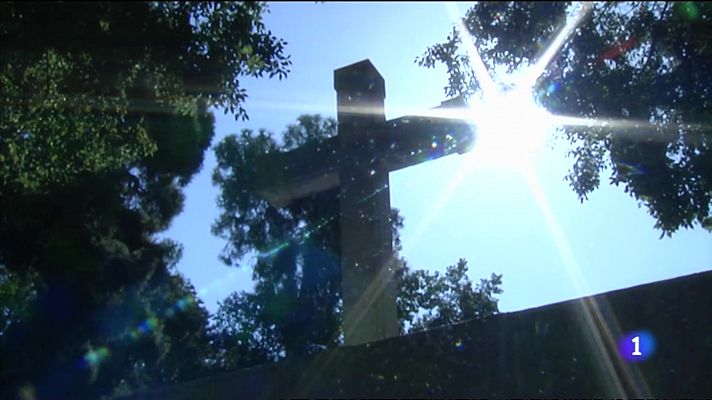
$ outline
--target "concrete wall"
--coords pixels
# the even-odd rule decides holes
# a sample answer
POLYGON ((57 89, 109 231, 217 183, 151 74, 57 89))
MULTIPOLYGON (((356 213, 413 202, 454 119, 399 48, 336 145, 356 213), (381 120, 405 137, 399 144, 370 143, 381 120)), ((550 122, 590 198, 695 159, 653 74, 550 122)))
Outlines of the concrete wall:
POLYGON ((513 313, 501 314, 486 321, 472 321, 370 344, 332 350, 307 359, 293 359, 270 365, 232 372, 135 395, 130 399, 253 399, 311 397, 417 397, 638 398, 710 398, 712 394, 712 271, 513 313), (624 333, 644 328, 654 335, 657 345, 656 353, 647 361, 627 364, 618 354, 616 343, 624 333))

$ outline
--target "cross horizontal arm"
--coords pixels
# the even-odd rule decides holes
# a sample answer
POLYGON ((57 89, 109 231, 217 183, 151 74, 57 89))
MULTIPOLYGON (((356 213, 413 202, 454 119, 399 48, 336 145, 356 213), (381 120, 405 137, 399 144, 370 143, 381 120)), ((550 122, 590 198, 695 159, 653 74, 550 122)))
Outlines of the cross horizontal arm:
MULTIPOLYGON (((378 129, 374 136, 377 141, 373 147, 374 151, 369 154, 361 154, 357 156, 364 159, 364 166, 368 165, 390 172, 456 153, 461 154, 470 150, 474 142, 474 132, 471 125, 461 118, 446 118, 435 116, 405 116, 385 122, 382 128, 378 129)), ((315 193, 338 187, 339 183, 338 166, 343 155, 339 154, 339 136, 318 143, 306 144, 292 151, 264 155, 257 160, 256 165, 257 176, 252 185, 256 193, 276 207, 282 207, 294 200, 315 193)), ((440 107, 452 106, 445 102, 440 107)))
POLYGON ((294 200, 315 193, 337 187, 339 183, 337 170, 338 164, 338 137, 333 137, 319 143, 307 144, 291 151, 264 155, 257 160, 256 165, 257 176, 253 184, 256 193, 277 208, 282 207, 294 200))
POLYGON ((381 150, 379 155, 382 167, 390 172, 456 153, 461 154, 470 151, 474 142, 474 132, 472 128, 467 122, 460 119, 448 118, 413 116, 407 116, 388 121, 386 129, 378 138, 386 146, 379 146, 381 150))

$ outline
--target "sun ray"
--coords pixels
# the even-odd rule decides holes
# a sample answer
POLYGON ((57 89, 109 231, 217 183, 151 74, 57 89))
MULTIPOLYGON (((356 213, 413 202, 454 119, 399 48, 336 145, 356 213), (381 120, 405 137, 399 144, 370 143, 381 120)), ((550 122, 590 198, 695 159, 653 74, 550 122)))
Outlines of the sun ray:
MULTIPOLYGON (((424 110, 420 108, 412 107, 394 106, 389 108, 389 113, 402 116, 417 116, 433 118, 453 119, 468 120, 472 121, 473 117, 466 109, 452 108, 435 108, 424 110)), ((303 112, 323 113, 325 114, 333 112, 333 108, 330 106, 316 104, 281 102, 265 102, 258 101, 251 103, 251 107, 258 109, 287 110, 293 110, 303 112)), ((383 115, 383 109, 377 106, 361 105, 356 105, 336 111, 344 111, 351 114, 367 116, 370 115, 383 115)))
MULTIPOLYGON (((621 379, 614 366, 614 362, 618 362, 619 370, 623 371, 623 378, 636 392, 634 397, 649 397, 650 391, 646 381, 635 367, 622 364, 619 358, 612 357, 604 348, 617 350, 617 339, 622 333, 619 323, 609 304, 604 300, 600 303, 595 299, 585 299, 581 301, 580 308, 585 326, 593 341, 594 353, 599 355, 599 362, 604 366, 613 386, 614 393, 619 397, 627 397, 621 379), (602 308, 608 310, 609 317, 605 318, 602 308), (639 379, 634 380, 631 374, 636 372, 639 379), (635 385, 636 381, 641 382, 641 386, 635 385)), ((567 238, 566 234, 559 223, 535 174, 531 169, 523 169, 522 172, 543 217, 547 228, 553 240, 570 280, 580 295, 589 295, 590 291, 577 260, 567 238)))
POLYGON ((460 35, 469 59, 472 68, 478 83, 484 94, 488 96, 498 92, 497 86, 483 61, 478 51, 474 41, 463 21, 459 16, 456 5, 450 2, 445 3, 445 4, 451 19, 455 22, 457 30, 460 35))
MULTIPOLYGON (((497 88, 480 55, 468 30, 459 16, 455 3, 447 2, 446 7, 451 18, 455 23, 465 45, 474 73, 483 92, 491 96, 498 92, 497 88)), ((455 175, 450 178, 444 191, 439 194, 435 202, 430 208, 418 226, 409 242, 402 245, 406 254, 408 248, 415 248, 424 234, 440 211, 465 177, 469 175, 474 166, 473 158, 469 157, 455 175)), ((475 122, 477 117, 469 110, 465 109, 438 108, 410 114, 424 117, 457 119, 475 122)))
POLYGON ((197 293, 200 298, 204 298, 208 295, 213 292, 223 293, 226 288, 235 286, 241 276, 240 277, 241 272, 235 268, 231 268, 227 275, 215 280, 208 284, 203 286, 198 289, 197 293))
POLYGON ((412 249, 418 248, 421 239, 452 195, 462 182, 470 173, 475 166, 475 157, 469 157, 464 160, 463 165, 448 182, 446 188, 442 191, 440 191, 434 203, 430 206, 407 243, 403 242, 403 250, 406 255, 412 249))
POLYGON ((530 66, 524 74, 517 86, 529 90, 533 88, 537 81, 545 71, 551 61, 559 51, 585 17, 589 14, 593 7, 591 3, 583 3, 573 14, 556 36, 552 42, 547 46, 545 51, 537 60, 534 65, 530 66))
MULTIPOLYGON (((593 7, 589 4, 580 5, 539 58, 534 65, 530 66, 516 82, 510 94, 498 90, 462 20, 458 18, 455 6, 448 2, 447 7, 462 38, 474 74, 482 91, 479 101, 467 115, 458 114, 463 119, 472 121, 478 129, 478 143, 475 147, 483 145, 482 140, 490 136, 492 141, 505 141, 503 154, 519 141, 528 140, 525 136, 503 135, 502 131, 531 132, 530 126, 511 124, 513 108, 517 105, 511 101, 518 96, 527 98, 531 101, 523 105, 537 118, 548 123, 537 128, 549 135, 555 126, 593 126, 632 130, 640 128, 661 130, 661 126, 639 121, 621 120, 589 119, 552 115, 534 104, 532 90, 537 81, 545 71, 551 61, 581 22, 590 12, 593 7)), ((647 384, 638 371, 620 364, 620 360, 601 350, 607 347, 616 349, 616 339, 620 333, 620 328, 615 316, 610 312, 604 313, 601 309, 610 310, 607 304, 600 304, 594 300, 585 300, 580 303, 583 328, 589 335, 594 353, 599 355, 598 361, 608 376, 611 383, 610 392, 625 397, 623 382, 614 365, 617 361, 623 377, 639 398, 649 393, 647 384), (636 385, 631 376, 631 372, 638 372, 640 386, 636 385)), ((575 288, 582 294, 590 292, 564 231, 559 224, 528 160, 517 159, 515 163, 523 174, 544 219, 568 275, 575 288)), ((451 180, 428 212, 416 231, 412 243, 416 244, 447 200, 474 166, 472 156, 451 180)), ((447 114, 431 111, 429 116, 433 117, 446 115, 451 118, 458 115, 451 111, 447 114)), ((673 131, 678 126, 665 126, 663 130, 673 131)))
POLYGON ((712 130, 712 125, 707 124, 687 123, 653 123, 648 121, 631 119, 599 118, 590 118, 556 115, 551 115, 552 123, 557 126, 563 127, 610 128, 613 135, 618 136, 625 136, 642 140, 675 143, 680 140, 680 131, 685 130, 685 141, 690 144, 701 143, 710 135, 706 133, 712 130), (657 135, 650 135, 650 131, 655 131, 657 135))
MULTIPOLYGON (((289 102, 269 101, 253 100, 248 100, 247 103, 251 108, 260 109, 286 110, 289 111, 297 111, 305 113, 309 112, 312 113, 333 113, 333 105, 303 102, 299 101, 289 102)), ((377 112, 374 110, 369 110, 369 112, 377 112)))

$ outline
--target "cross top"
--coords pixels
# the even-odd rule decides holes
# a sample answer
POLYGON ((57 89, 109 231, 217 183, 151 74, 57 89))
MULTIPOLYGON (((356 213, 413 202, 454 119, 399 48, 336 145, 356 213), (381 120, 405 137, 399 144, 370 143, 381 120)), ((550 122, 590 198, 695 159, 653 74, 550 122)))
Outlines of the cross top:
POLYGON ((334 89, 338 92, 345 92, 362 93, 374 99, 385 99, 385 83, 384 79, 370 61, 367 59, 338 69, 334 71, 334 89))
MULTIPOLYGON (((346 345, 355 345, 398 335, 399 328, 396 310, 396 286, 394 280, 394 259, 390 218, 389 172, 455 153, 463 153, 470 150, 474 141, 474 133, 469 125, 461 119, 430 116, 409 116, 386 121, 384 112, 385 80, 368 59, 334 70, 334 87, 337 93, 338 135, 317 145, 306 145, 288 152, 266 155, 256 161, 261 180, 254 182, 254 191, 278 208, 296 199, 338 187, 340 207, 343 325, 346 345)), ((452 99, 441 104, 440 108, 462 107, 465 103, 460 99, 452 99)))

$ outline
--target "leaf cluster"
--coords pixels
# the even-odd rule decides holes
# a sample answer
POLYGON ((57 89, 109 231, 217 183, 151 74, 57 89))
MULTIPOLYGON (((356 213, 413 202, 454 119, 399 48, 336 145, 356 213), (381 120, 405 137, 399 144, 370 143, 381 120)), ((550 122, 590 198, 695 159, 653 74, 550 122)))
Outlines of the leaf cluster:
POLYGON ((466 260, 461 259, 454 265, 448 266, 444 274, 422 270, 410 270, 406 267, 402 270, 399 279, 398 313, 402 331, 406 333, 443 326, 474 319, 484 319, 498 313, 498 308, 496 295, 501 294, 502 275, 492 274, 489 279, 481 279, 478 285, 473 285, 467 274, 468 268, 466 260))
POLYGON ((172 123, 191 124, 204 113, 206 106, 217 106, 244 118, 248 115, 242 106, 247 94, 239 85, 240 76, 286 76, 290 62, 284 51, 285 42, 273 36, 262 23, 261 16, 266 6, 262 3, 214 3, 134 2, 125 4, 106 2, 40 4, 29 2, 11 2, 4 5, 0 18, 0 179, 3 189, 42 191, 55 184, 63 185, 84 172, 101 172, 124 167, 152 156, 181 161, 187 154, 156 155, 165 148, 189 151, 200 148, 206 137, 195 141, 180 135, 154 137, 154 125, 164 123, 164 116, 176 116, 172 123), (172 139, 180 143, 161 143, 172 139))

